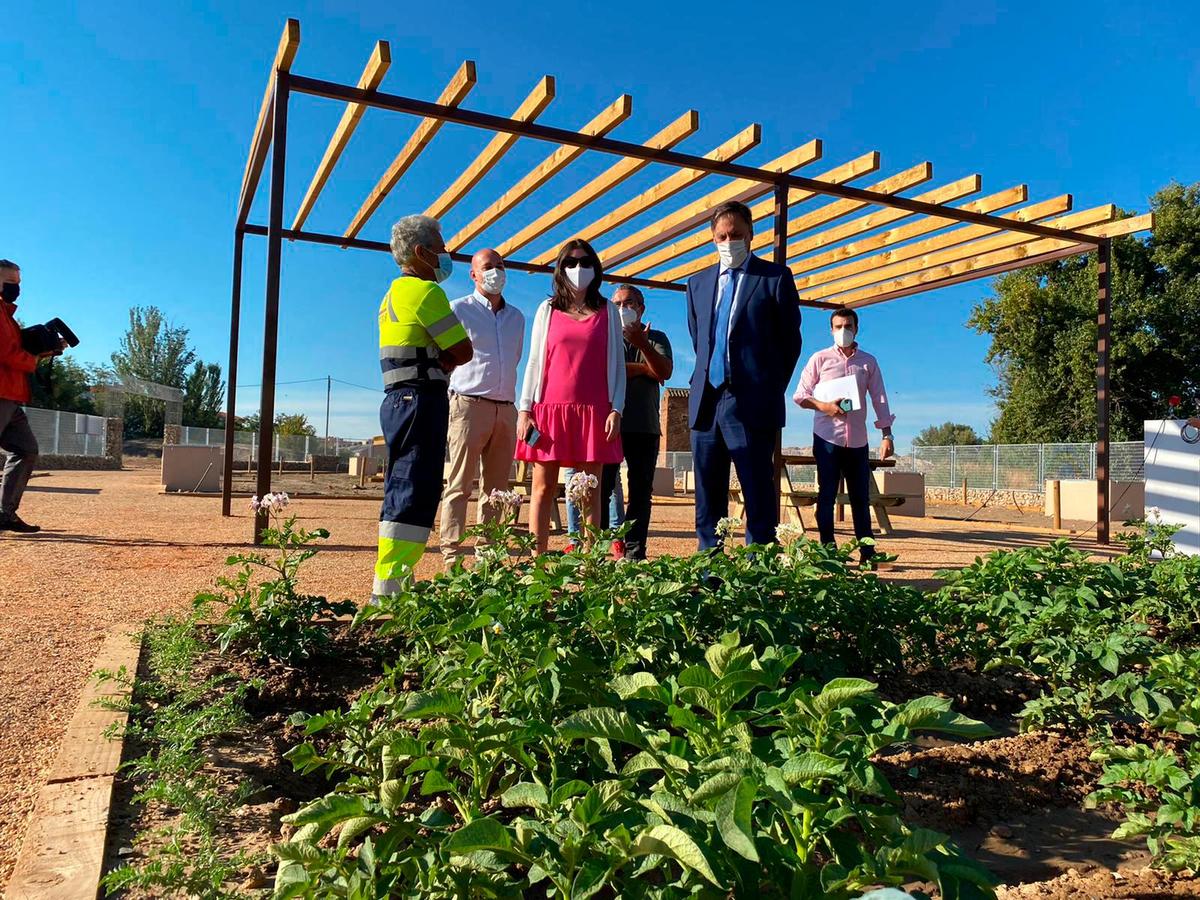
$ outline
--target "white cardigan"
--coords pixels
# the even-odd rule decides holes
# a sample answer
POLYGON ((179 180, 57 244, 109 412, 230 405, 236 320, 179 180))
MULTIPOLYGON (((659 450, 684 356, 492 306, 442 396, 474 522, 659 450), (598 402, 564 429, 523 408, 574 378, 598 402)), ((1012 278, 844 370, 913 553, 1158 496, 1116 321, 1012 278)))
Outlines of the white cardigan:
MULTIPOLYGON (((518 408, 521 411, 531 411, 534 403, 542 399, 544 387, 542 379, 545 368, 546 342, 552 311, 551 301, 547 298, 537 309, 532 327, 529 352, 518 408)), ((626 382, 624 343, 621 320, 617 307, 608 301, 608 320, 607 373, 608 393, 612 410, 622 414, 625 400, 626 382)))

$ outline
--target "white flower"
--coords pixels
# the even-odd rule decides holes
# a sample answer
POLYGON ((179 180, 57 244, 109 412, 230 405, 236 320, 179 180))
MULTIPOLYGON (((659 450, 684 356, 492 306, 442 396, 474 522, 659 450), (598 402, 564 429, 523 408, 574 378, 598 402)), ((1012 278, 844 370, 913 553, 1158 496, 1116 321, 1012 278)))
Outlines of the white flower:
POLYGON ((502 624, 498 622, 493 624, 491 629, 493 634, 497 635, 501 635, 505 632, 502 624))
POLYGON ((789 546, 797 542, 803 538, 805 534, 803 526, 793 523, 782 523, 777 528, 777 539, 778 543, 784 546, 789 546))
POLYGON ((569 479, 565 490, 567 499, 578 507, 585 507, 593 491, 599 487, 599 481, 597 476, 580 471, 576 471, 569 479))
POLYGON ((1146 511, 1151 519, 1152 518, 1155 522, 1159 522, 1161 519, 1161 510, 1157 507, 1152 507, 1146 511))
POLYGON ((289 505, 289 498, 287 494, 283 492, 277 493, 267 493, 260 499, 257 495, 252 498, 250 502, 251 508, 255 513, 277 511, 281 511, 289 505))
POLYGON ((496 507, 506 512, 510 513, 521 505, 522 501, 522 496, 514 491, 504 491, 497 489, 493 489, 490 493, 483 498, 483 504, 496 507))
POLYGON ((741 519, 734 517, 726 517, 719 520, 715 528, 718 537, 725 539, 733 535, 736 530, 741 527, 741 519))

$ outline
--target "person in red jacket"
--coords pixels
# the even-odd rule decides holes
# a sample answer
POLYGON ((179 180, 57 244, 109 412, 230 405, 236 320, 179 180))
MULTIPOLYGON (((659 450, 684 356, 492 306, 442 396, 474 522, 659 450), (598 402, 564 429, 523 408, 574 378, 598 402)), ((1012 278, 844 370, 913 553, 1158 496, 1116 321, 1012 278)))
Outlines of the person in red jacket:
POLYGON ((0 448, 8 455, 0 477, 0 531, 34 533, 40 530, 39 526, 27 524, 16 514, 38 454, 38 445, 22 406, 30 400, 29 376, 36 368, 40 357, 55 355, 48 353, 36 356, 25 351, 21 344, 19 328, 15 321, 16 301, 20 292, 20 269, 14 262, 0 258, 0 448))

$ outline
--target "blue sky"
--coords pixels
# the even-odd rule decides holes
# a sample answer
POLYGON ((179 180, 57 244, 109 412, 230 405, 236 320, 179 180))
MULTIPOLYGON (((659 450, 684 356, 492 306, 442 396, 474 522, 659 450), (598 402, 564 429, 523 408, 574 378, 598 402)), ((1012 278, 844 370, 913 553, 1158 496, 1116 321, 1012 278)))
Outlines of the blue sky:
MULTIPOLYGON (((354 83, 378 38, 391 40, 393 63, 383 89, 433 100, 464 58, 477 61, 479 81, 464 106, 510 115, 543 73, 557 76, 557 96, 540 122, 578 128, 623 92, 634 95, 633 115, 612 136, 642 142, 691 107, 700 112, 701 129, 679 149, 702 154, 753 121, 763 124, 763 142, 741 160, 760 164, 816 136, 824 140, 824 157, 800 172, 813 175, 875 148, 883 153, 880 172, 854 183, 863 185, 928 159, 935 178, 919 191, 979 172, 985 193, 1027 182, 1031 201, 1071 192, 1078 210, 1109 201, 1138 211, 1166 181, 1200 179, 1200 7, 1193 2, 995 3, 740 3, 422 4, 415 14, 397 3, 160 3, 152 14, 131 4, 18 2, 6 4, 0 39, 0 175, 0 254, 21 262, 25 283, 21 313, 31 321, 62 315, 84 339, 76 354, 84 362, 106 361, 125 325, 128 306, 155 304, 188 329, 201 358, 226 364, 232 227, 241 176, 271 57, 287 15, 301 19, 303 37, 294 72, 354 83)), ((864 318, 862 344, 882 359, 902 447, 922 426, 952 418, 985 429, 992 414, 985 340, 963 327, 972 306, 989 291, 983 281, 873 307, 864 318)), ((278 375, 281 382, 330 376, 357 385, 377 385, 375 309, 395 267, 385 254, 285 243, 278 375)), ((306 227, 339 233, 416 124, 409 117, 369 109, 306 227)), ((367 225, 362 237, 384 241, 394 218, 424 209, 489 140, 485 133, 447 126, 367 225)), ((342 109, 333 102, 297 96, 290 107, 286 218, 290 222, 342 109)), ((257 408, 266 239, 247 238, 239 413, 257 408)), ((611 158, 587 153, 480 237, 473 247, 500 242, 612 163, 611 158)), ((522 140, 444 221, 449 235, 489 204, 552 149, 522 140)), ((334 384, 332 431, 349 437, 375 434, 378 397, 369 390, 334 384)), ((685 384, 693 365, 679 294, 650 294, 648 319, 671 336, 678 357, 674 384, 685 384)), ((323 425, 325 384, 280 385, 276 409, 305 412, 323 425)), ((530 312, 545 291, 545 277, 512 274, 509 299, 530 312)), ((585 210, 521 252, 539 254, 600 214, 585 210)), ((825 314, 804 313, 805 355, 829 341, 825 314)), ((615 196, 626 199, 667 175, 651 166, 626 182, 615 196)), ((810 413, 793 411, 787 442, 807 443, 810 413)), ((721 185, 711 177, 673 201, 681 204, 721 185)), ((462 266, 446 286, 452 297, 467 292, 469 283, 462 266)), ((251 220, 266 220, 266 180, 251 220)))

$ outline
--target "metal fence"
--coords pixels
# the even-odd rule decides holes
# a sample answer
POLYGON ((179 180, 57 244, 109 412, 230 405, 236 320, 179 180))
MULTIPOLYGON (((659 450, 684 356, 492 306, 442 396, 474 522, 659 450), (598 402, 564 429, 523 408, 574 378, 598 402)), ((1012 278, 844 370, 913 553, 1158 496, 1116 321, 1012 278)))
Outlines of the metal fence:
MULTIPOLYGON (((272 462, 304 462, 311 454, 326 455, 326 440, 322 437, 274 434, 272 462)), ((224 446, 224 429, 182 426, 180 444, 191 446, 224 446)), ((244 464, 258 462, 258 432, 234 431, 234 460, 244 464)), ((330 437, 328 441, 328 455, 335 455, 345 460, 364 447, 365 441, 330 437)))
POLYGON ((61 411, 26 407, 25 412, 38 443, 40 455, 102 457, 105 453, 105 421, 104 417, 61 411))
MULTIPOLYGON (((1045 481, 1051 479, 1094 479, 1096 471, 1095 444, 1076 443, 1070 444, 986 445, 970 446, 914 446, 909 457, 900 459, 898 469, 923 473, 927 487, 956 488, 965 482, 970 489, 1015 491, 1043 493, 1045 481)), ((1110 470, 1113 481, 1143 481, 1143 444, 1139 442, 1120 442, 1111 444, 1110 470)))

